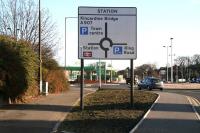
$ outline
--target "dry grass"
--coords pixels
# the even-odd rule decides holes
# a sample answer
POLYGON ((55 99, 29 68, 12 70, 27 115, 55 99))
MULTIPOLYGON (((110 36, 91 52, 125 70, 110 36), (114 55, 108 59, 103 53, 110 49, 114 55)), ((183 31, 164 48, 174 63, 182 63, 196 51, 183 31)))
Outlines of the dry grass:
POLYGON ((61 125, 59 129, 61 131, 65 130, 66 131, 76 133, 126 133, 130 131, 138 122, 145 113, 150 107, 157 97, 157 94, 149 93, 151 92, 139 91, 135 91, 134 96, 134 107, 130 107, 130 98, 129 100, 130 92, 127 90, 112 90, 108 89, 110 90, 104 90, 98 91, 92 94, 87 96, 84 100, 85 109, 82 111, 79 110, 79 106, 74 107, 72 111, 68 115, 65 120, 61 125))

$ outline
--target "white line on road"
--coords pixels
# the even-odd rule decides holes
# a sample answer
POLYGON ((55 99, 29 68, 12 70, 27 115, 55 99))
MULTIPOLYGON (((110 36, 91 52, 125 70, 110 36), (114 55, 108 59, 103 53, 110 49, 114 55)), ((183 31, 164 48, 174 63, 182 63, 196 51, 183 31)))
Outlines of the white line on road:
POLYGON ((155 105, 160 97, 160 94, 152 105, 151 107, 146 113, 143 117, 138 123, 129 133, 134 133, 136 130, 142 123, 147 116, 150 112, 151 110, 155 105))
MULTIPOLYGON (((60 125, 65 119, 69 113, 67 111, 66 114, 62 116, 58 122, 57 122, 53 128, 53 130, 49 133, 56 133, 58 129, 58 128, 60 125)), ((80 98, 76 100, 76 101, 72 106, 72 107, 69 112, 73 109, 73 107, 77 105, 79 103, 80 99, 80 98)), ((93 90, 91 91, 93 92, 90 92, 84 95, 84 97, 85 97, 91 94, 97 92, 93 90)), ((90 90, 92 89, 88 89, 86 90, 90 90)))
POLYGON ((198 106, 200 106, 200 102, 195 98, 192 99, 195 100, 197 102, 198 106))
POLYGON ((195 103, 195 106, 200 106, 198 105, 197 105, 196 101, 192 98, 188 96, 186 96, 188 100, 191 105, 193 110, 196 115, 198 120, 200 120, 200 117, 194 106, 195 103))

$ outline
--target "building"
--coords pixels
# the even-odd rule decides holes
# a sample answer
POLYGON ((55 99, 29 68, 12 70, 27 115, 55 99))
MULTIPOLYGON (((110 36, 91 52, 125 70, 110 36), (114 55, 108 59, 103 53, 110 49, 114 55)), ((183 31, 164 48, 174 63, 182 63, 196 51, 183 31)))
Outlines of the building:
MULTIPOLYGON (((117 74, 116 70, 111 66, 106 66, 106 62, 97 62, 95 63, 87 65, 89 66, 84 66, 84 76, 85 82, 96 82, 98 81, 100 77, 99 75, 101 75, 101 78, 102 82, 111 82, 116 80, 117 74)), ((65 68, 64 66, 63 68, 68 79, 71 83, 75 82, 79 82, 80 80, 80 73, 81 67, 79 66, 68 66, 65 68)))

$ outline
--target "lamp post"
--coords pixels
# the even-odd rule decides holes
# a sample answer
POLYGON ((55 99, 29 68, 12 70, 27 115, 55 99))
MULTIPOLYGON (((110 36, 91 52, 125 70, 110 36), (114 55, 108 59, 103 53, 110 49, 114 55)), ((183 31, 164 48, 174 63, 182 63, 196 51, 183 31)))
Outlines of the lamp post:
MULTIPOLYGON (((18 38, 18 31, 20 31, 20 29, 17 28, 17 29, 14 29, 14 32, 13 31, 14 35, 13 36, 16 40, 17 41, 17 38, 18 38)), ((12 33, 11 30, 12 30, 10 27, 7 28, 7 30, 9 30, 10 31, 10 36, 12 36, 12 33)), ((16 27, 15 27, 16 28, 16 27)))
POLYGON ((172 42, 173 38, 170 38, 171 42, 171 81, 173 84, 173 61, 172 48, 172 42))
POLYGON ((11 30, 11 28, 9 27, 6 29, 10 31, 10 37, 12 35, 11 30))
POLYGON ((113 77, 112 72, 112 59, 111 62, 111 69, 110 80, 111 84, 112 82, 112 75, 113 77))
POLYGON ((78 17, 65 17, 65 70, 66 68, 66 25, 67 19, 71 19, 76 18, 78 17))
POLYGON ((169 57, 168 52, 168 47, 172 47, 170 46, 166 46, 168 45, 162 47, 166 47, 167 49, 167 62, 166 67, 167 71, 166 76, 167 77, 166 81, 168 82, 168 55, 169 57))
POLYGON ((39 83, 40 93, 42 93, 42 56, 41 41, 41 17, 40 4, 40 0, 39 1, 39 11, 38 9, 39 17, 39 30, 38 28, 39 32, 38 30, 39 35, 38 33, 39 37, 39 52, 38 50, 39 54, 39 83))
POLYGON ((178 60, 177 59, 173 60, 175 61, 176 67, 176 77, 175 75, 176 79, 176 83, 178 83, 178 62, 177 64, 178 60))
POLYGON ((17 42, 18 40, 18 31, 20 31, 20 29, 16 29, 16 38, 15 36, 16 40, 17 42))

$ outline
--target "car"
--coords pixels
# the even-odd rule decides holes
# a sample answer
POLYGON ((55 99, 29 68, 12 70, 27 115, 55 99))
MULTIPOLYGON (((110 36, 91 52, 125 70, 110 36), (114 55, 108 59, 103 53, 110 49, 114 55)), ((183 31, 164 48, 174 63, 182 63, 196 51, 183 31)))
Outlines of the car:
POLYGON ((198 78, 192 78, 190 81, 190 83, 200 83, 200 77, 196 77, 198 78))
POLYGON ((200 83, 200 77, 197 77, 196 79, 196 83, 200 83))
POLYGON ((152 77, 148 77, 144 78, 138 85, 138 88, 139 90, 144 89, 152 90, 153 89, 158 89, 163 90, 163 81, 158 78, 152 77))
POLYGON ((190 83, 196 83, 196 79, 194 78, 193 77, 190 81, 190 83))

